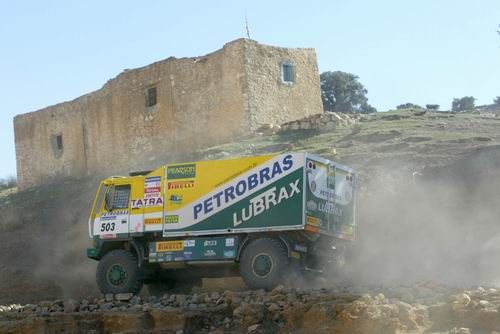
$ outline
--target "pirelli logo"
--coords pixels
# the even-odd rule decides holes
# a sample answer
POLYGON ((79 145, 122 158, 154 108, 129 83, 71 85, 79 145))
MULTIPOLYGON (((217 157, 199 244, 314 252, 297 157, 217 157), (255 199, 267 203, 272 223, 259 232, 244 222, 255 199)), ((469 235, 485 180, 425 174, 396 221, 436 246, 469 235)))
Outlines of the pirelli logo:
POLYGON ((184 241, 182 240, 174 240, 176 241, 171 241, 157 242, 156 245, 156 251, 157 253, 161 252, 182 251, 184 248, 184 241))
POLYGON ((161 218, 148 218, 150 219, 145 219, 144 222, 145 225, 155 225, 160 224, 162 223, 161 218))
POLYGON ((190 180, 188 181, 184 181, 168 182, 167 187, 170 190, 189 189, 193 189, 195 186, 195 182, 194 180, 190 180))

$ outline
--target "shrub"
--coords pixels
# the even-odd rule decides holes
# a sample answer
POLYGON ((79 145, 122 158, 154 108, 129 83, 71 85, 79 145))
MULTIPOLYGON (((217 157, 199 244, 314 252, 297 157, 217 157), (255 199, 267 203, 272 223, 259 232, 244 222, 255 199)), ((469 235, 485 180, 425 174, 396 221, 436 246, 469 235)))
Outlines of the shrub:
POLYGON ((400 110, 403 109, 424 109, 419 105, 411 103, 406 103, 397 106, 396 109, 400 110))
POLYGON ((8 176, 4 178, 1 178, 0 181, 0 190, 3 190, 13 188, 17 186, 17 179, 13 176, 8 176))
POLYGON ((426 104, 426 109, 435 111, 439 110, 440 105, 436 104, 426 104))

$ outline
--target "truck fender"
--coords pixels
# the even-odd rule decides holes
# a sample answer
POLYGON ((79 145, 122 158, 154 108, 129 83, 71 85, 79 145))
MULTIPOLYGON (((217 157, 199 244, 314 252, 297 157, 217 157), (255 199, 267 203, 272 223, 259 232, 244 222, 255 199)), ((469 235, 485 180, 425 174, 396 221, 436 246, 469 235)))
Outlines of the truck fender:
POLYGON ((142 267, 144 261, 145 255, 144 247, 142 247, 140 243, 136 240, 132 239, 131 241, 130 239, 130 244, 131 244, 136 254, 138 262, 138 266, 139 268, 142 267))
MULTIPOLYGON (((238 249, 236 257, 236 261, 239 261, 241 256, 242 252, 246 246, 248 244, 252 241, 262 236, 252 237, 248 236, 244 238, 244 240, 240 243, 240 247, 238 249)), ((280 241, 286 246, 288 258, 289 256, 290 258, 291 254, 292 244, 290 240, 284 236, 280 236, 275 239, 281 240, 280 241)))

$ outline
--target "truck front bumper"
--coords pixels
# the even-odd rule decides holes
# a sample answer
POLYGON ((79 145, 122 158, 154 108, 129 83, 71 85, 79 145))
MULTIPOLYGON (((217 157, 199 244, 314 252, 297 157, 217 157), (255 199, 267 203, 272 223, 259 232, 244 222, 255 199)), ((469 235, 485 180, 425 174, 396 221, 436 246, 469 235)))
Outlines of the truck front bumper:
POLYGON ((93 260, 98 260, 99 253, 99 249, 97 248, 87 248, 86 253, 88 258, 95 259, 93 260))

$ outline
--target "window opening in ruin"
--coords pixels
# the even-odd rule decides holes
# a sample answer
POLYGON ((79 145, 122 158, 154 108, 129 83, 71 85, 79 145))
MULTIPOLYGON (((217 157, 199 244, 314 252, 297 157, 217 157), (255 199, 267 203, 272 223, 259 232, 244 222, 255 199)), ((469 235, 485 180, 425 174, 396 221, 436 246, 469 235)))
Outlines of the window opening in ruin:
POLYGON ((57 135, 56 138, 56 144, 57 150, 62 150, 63 148, 63 142, 62 135, 57 135))
POLYGON ((130 193, 130 185, 119 185, 114 188, 113 204, 112 208, 115 209, 123 209, 128 208, 129 199, 130 193))
POLYGON ((149 107, 153 106, 157 104, 157 94, 156 87, 151 87, 147 89, 146 98, 146 106, 149 107))
POLYGON ((282 68, 282 81, 285 83, 294 83, 293 66, 290 62, 286 61, 284 62, 283 62, 281 66, 282 68))

